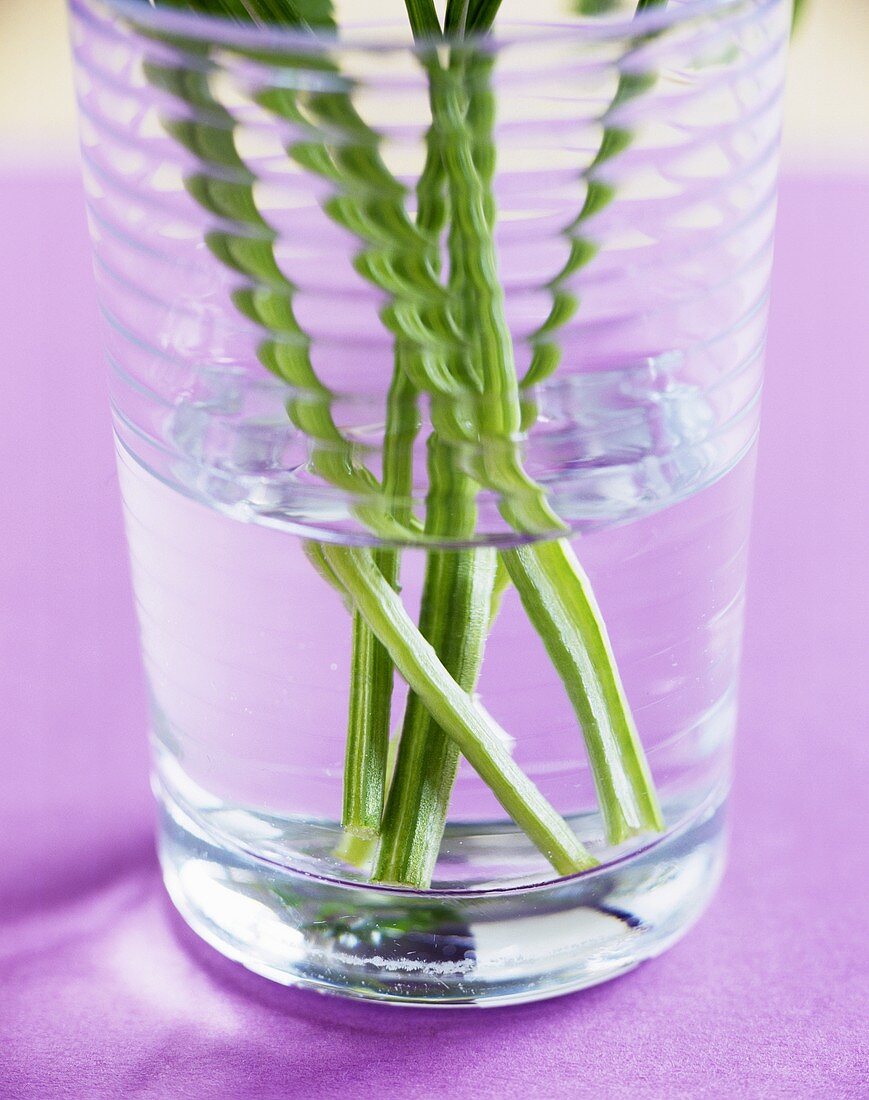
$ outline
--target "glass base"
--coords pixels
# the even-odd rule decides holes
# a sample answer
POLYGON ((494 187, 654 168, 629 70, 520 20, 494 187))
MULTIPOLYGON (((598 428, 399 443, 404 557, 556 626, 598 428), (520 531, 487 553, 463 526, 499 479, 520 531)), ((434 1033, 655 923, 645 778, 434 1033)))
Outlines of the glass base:
POLYGON ((194 931, 221 953, 275 982, 359 999, 430 1006, 495 1005, 528 1002, 564 994, 609 980, 668 949, 700 917, 720 881, 725 855, 724 804, 720 795, 683 824, 641 851, 584 874, 539 885, 471 892, 420 892, 342 882, 291 870, 218 843, 163 790, 160 852, 166 885, 175 907, 194 931))

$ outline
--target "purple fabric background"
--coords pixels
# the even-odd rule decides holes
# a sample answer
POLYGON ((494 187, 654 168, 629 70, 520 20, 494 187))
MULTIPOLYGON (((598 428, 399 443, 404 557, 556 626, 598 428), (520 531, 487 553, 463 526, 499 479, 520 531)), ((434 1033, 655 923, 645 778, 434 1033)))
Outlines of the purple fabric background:
POLYGON ((0 323, 2 327, 0 569, 0 1097, 487 1097, 866 1096, 867 851, 869 584, 869 329, 867 297, 869 182, 787 178, 783 183, 755 532, 730 869, 714 906, 693 933, 666 956, 611 984, 549 1003, 483 1012, 440 1012, 351 1004, 272 986, 201 946, 175 917, 163 895, 153 853, 144 709, 80 193, 72 176, 0 179, 0 323))

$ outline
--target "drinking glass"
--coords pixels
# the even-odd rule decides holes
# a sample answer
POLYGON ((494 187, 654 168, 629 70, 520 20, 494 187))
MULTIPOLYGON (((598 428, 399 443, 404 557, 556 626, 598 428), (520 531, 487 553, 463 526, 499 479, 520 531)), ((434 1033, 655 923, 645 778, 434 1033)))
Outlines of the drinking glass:
POLYGON ((71 0, 85 184, 150 715, 160 854, 168 893, 187 922, 219 951, 276 981, 370 999, 431 1004, 504 1003, 546 997, 606 980, 667 949, 703 912, 722 873, 776 190, 777 154, 790 6, 785 0, 681 0, 635 13, 627 6, 541 2, 533 19, 508 0, 488 37, 439 45, 411 40, 402 4, 338 5, 340 30, 247 25, 126 0, 71 0), (613 828, 621 756, 593 738, 595 700, 583 677, 604 670, 637 737, 637 782, 657 798, 658 826, 613 828), (589 862, 559 862, 530 808, 580 842, 589 862), (414 758, 406 728, 416 721, 429 740, 414 758), (406 817, 387 830, 390 799, 406 817))

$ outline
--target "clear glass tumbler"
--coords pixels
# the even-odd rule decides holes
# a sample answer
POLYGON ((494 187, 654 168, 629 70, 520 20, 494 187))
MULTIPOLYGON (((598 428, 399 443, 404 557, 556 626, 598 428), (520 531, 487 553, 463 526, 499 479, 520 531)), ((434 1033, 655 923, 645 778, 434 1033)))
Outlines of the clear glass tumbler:
POLYGON ((787 0, 701 0, 593 5, 541 0, 534 21, 506 0, 490 35, 414 44, 399 0, 334 5, 317 3, 317 27, 267 26, 119 0, 71 0, 86 191, 110 375, 120 474, 151 707, 160 852, 168 891, 186 921, 221 952, 278 981, 370 999, 437 1004, 520 1002, 593 985, 662 952, 705 908, 721 876, 773 227, 781 98, 790 14, 787 0))

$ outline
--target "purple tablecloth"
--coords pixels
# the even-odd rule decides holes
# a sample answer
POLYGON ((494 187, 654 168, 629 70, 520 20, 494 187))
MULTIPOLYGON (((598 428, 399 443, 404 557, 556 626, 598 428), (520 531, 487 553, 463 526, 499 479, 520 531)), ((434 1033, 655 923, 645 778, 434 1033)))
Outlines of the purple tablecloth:
POLYGON ((0 321, 3 335, 0 542, 0 921, 0 1095, 16 1097, 486 1097, 867 1096, 861 1028, 866 1017, 866 847, 869 501, 869 330, 867 296, 868 182, 790 178, 783 185, 755 532, 730 868, 718 898, 698 927, 669 954, 608 985, 548 1003, 482 1012, 440 1012, 359 1005, 272 986, 200 945, 173 914, 162 891, 152 845, 144 709, 80 193, 73 177, 0 180, 0 321))

